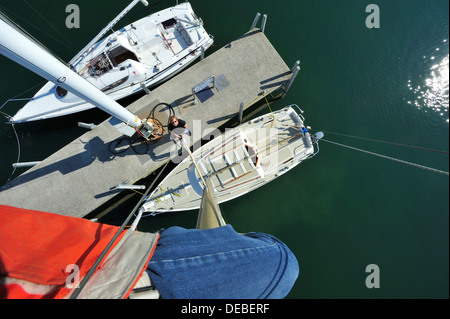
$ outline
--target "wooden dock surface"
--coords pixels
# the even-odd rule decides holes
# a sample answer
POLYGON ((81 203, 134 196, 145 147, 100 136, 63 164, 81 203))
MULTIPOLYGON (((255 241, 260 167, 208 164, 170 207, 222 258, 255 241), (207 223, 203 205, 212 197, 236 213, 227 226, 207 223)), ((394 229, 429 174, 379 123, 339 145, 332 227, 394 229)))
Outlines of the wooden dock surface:
MULTIPOLYGON (((132 184, 153 172, 172 158, 177 157, 175 144, 170 140, 166 128, 163 136, 158 143, 151 145, 136 143, 131 148, 125 139, 120 146, 115 144, 124 136, 106 120, 94 129, 89 131, 11 181, 0 192, 0 204, 55 213, 70 216, 83 217, 119 194, 120 190, 113 190, 114 186, 124 183, 132 184)), ((258 29, 254 29, 187 69, 127 107, 131 111, 143 118, 151 113, 165 125, 171 112, 186 121, 192 132, 189 143, 197 142, 210 131, 224 124, 238 113, 241 102, 246 108, 264 98, 263 91, 268 94, 278 89, 291 78, 292 73, 265 35, 258 29), (192 88, 214 74, 215 86, 204 93, 195 105, 192 88)))

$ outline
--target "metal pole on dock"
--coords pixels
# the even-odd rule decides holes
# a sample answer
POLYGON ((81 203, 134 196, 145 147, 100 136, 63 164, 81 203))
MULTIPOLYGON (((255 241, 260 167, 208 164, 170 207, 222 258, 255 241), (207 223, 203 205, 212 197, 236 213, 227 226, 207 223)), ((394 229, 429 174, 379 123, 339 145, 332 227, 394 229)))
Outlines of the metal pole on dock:
POLYGON ((82 128, 86 128, 87 129, 92 130, 96 128, 96 125, 92 123, 90 123, 78 122, 78 126, 82 128))
POLYGON ((11 165, 15 168, 32 167, 42 162, 40 161, 35 161, 31 162, 26 162, 18 163, 14 163, 11 165))
POLYGON ((146 188, 145 185, 135 185, 123 184, 119 184, 111 188, 111 190, 122 189, 132 189, 130 190, 137 189, 144 189, 146 188))
POLYGON ((147 88, 143 82, 141 82, 140 85, 142 89, 146 94, 150 94, 150 90, 147 88))
POLYGON ((264 33, 266 23, 267 19, 267 14, 264 14, 262 19, 261 26, 261 32, 264 33))
POLYGON ((284 89, 283 87, 283 92, 281 97, 284 98, 284 97, 288 91, 292 84, 298 74, 300 70, 300 62, 298 59, 291 70, 292 74, 292 75, 288 82, 286 83, 284 89))
POLYGON ((245 103, 241 102, 239 112, 239 124, 243 123, 242 122, 243 116, 244 107, 244 104, 245 103))
MULTIPOLYGON (((250 31, 255 28, 258 22, 261 15, 262 14, 258 12, 255 17, 251 26, 250 31)), ((262 18, 261 27, 260 29, 263 34, 264 32, 267 19, 267 14, 264 14, 262 18)))
POLYGON ((253 22, 249 31, 256 27, 256 25, 261 15, 259 12, 258 12, 255 17, 253 22))

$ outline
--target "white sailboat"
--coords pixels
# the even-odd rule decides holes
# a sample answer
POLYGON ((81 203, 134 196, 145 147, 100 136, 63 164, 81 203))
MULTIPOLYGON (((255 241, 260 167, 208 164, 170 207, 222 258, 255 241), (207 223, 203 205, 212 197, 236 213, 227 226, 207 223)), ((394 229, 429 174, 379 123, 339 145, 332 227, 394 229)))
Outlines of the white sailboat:
MULTIPOLYGON (((135 0, 109 24, 82 50, 69 62, 70 69, 76 73, 112 99, 116 101, 156 85, 180 72, 197 59, 207 49, 212 45, 213 39, 205 30, 200 19, 195 14, 189 2, 185 2, 152 14, 120 29, 105 38, 98 40, 135 5, 142 0, 135 0)), ((61 85, 48 82, 35 94, 33 98, 8 121, 14 123, 26 122, 47 119, 75 113, 96 107, 95 105, 79 97, 72 91, 66 89, 61 85)))
POLYGON ((200 207, 204 187, 208 178, 211 180, 211 187, 218 204, 234 199, 260 187, 291 170, 303 161, 312 157, 318 153, 318 142, 323 136, 322 131, 311 135, 304 125, 304 117, 293 109, 298 105, 291 105, 280 110, 257 118, 242 124, 207 143, 184 159, 174 170, 170 172, 149 196, 141 207, 140 212, 149 215, 166 212, 192 210, 200 207))
POLYGON ((8 58, 50 81, 63 90, 72 92, 76 97, 89 103, 103 110, 124 123, 128 127, 134 128, 130 131, 134 134, 136 131, 146 139, 152 139, 154 130, 152 123, 142 120, 119 104, 100 90, 94 85, 65 65, 41 46, 31 39, 18 28, 10 23, 5 16, 0 15, 0 53, 8 58))

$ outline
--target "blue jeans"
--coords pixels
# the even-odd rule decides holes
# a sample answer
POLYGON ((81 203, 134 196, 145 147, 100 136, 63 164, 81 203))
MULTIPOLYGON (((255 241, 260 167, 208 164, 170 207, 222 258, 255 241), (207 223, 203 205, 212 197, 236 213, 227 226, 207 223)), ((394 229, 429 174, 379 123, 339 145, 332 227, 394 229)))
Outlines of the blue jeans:
POLYGON ((249 299, 284 298, 292 288, 299 274, 299 266, 296 258, 286 245, 273 236, 261 233, 248 233, 244 235, 238 234, 230 224, 222 227, 204 230, 186 229, 179 227, 172 227, 162 232, 154 254, 148 265, 147 271, 153 284, 159 291, 162 298, 191 299, 249 299))

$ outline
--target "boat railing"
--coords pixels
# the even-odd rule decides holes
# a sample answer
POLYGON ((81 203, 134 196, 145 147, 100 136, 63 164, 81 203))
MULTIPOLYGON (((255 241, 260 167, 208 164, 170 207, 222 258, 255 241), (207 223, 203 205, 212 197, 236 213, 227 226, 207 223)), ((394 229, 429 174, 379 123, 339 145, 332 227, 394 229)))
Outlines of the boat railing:
MULTIPOLYGON (((311 154, 306 158, 304 159, 309 159, 313 157, 318 154, 320 150, 319 147, 319 143, 318 143, 321 137, 319 138, 315 138, 315 134, 317 134, 316 132, 311 138, 313 148, 315 145, 316 147, 316 151, 312 154, 311 154)), ((322 132, 317 132, 320 133, 322 132)))
POLYGON ((24 101, 28 101, 32 99, 33 98, 21 98, 15 99, 17 98, 10 98, 12 99, 8 99, 5 103, 0 106, 0 114, 1 112, 8 120, 9 122, 11 118, 13 117, 7 114, 2 111, 1 110, 7 103, 11 102, 24 101))
POLYGON ((294 106, 300 111, 298 112, 297 113, 303 122, 305 121, 305 119, 303 115, 304 111, 296 104, 290 104, 292 105, 288 105, 287 107, 292 107, 294 106))

